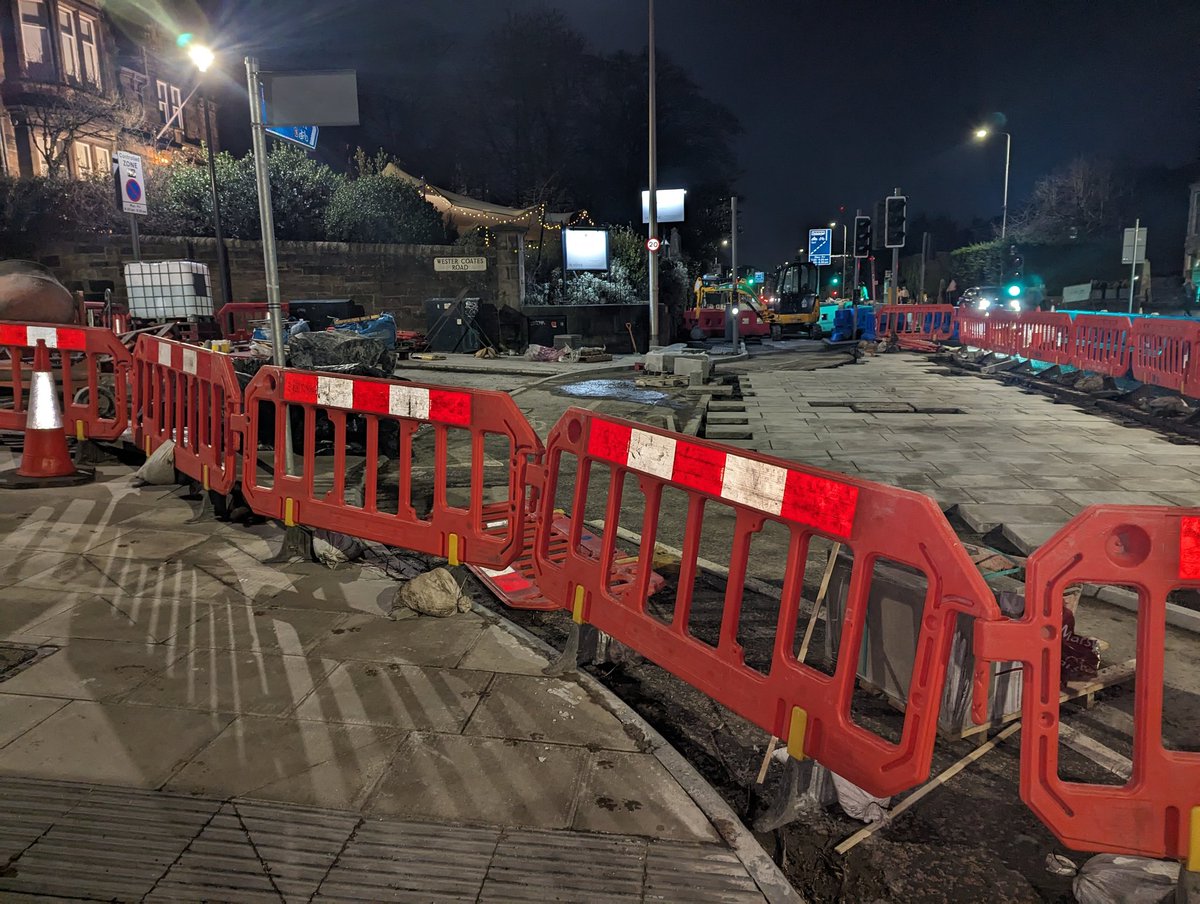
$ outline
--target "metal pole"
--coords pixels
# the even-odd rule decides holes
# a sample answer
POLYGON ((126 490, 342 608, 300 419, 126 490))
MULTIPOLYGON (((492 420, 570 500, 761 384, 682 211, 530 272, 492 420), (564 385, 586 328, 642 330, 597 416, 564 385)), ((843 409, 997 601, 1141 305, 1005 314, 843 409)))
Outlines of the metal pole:
POLYGON ((1006 139, 1006 149, 1005 170, 1002 217, 1002 229, 1001 238, 1004 239, 1006 234, 1009 181, 1011 146, 1011 134, 1005 131, 1006 139))
POLYGON ((920 282, 919 291, 916 300, 919 303, 923 302, 925 289, 926 277, 927 248, 930 238, 930 234, 924 231, 922 241, 922 253, 920 271, 920 282))
POLYGON ((140 242, 139 231, 136 214, 129 214, 130 230, 132 245, 133 258, 135 262, 141 261, 140 242))
POLYGON ((847 240, 847 226, 844 222, 842 226, 843 232, 842 265, 841 270, 841 280, 840 282, 841 290, 844 294, 846 288, 847 240))
POLYGON ((212 197, 214 234, 216 243, 217 263, 224 304, 233 301, 231 282, 231 275, 224 243, 221 213, 215 166, 215 150, 213 143, 211 124, 211 113, 206 93, 201 88, 200 105, 204 119, 211 193, 212 197))
POLYGON ((252 130, 252 141, 260 216, 268 306, 273 350, 272 355, 275 366, 285 366, 285 361, 282 314, 272 207, 266 147, 265 128, 262 115, 258 60, 252 57, 245 57, 252 130))
POLYGON ((738 285, 738 256, 737 247, 738 237, 737 214, 737 197, 732 195, 730 199, 731 209, 731 256, 732 278, 732 299, 731 312, 733 320, 732 327, 732 341, 734 354, 738 353, 740 315, 738 285))
MULTIPOLYGON (((657 194, 656 88, 655 21, 654 0, 648 0, 648 127, 649 211, 648 238, 657 237, 658 225, 657 194)), ((657 345, 659 337, 658 308, 659 297, 658 258, 656 253, 648 253, 649 335, 648 347, 657 345)))
POLYGON ((1140 217, 1135 222, 1132 253, 1131 256, 1131 272, 1129 292, 1129 313, 1133 314, 1135 290, 1135 285, 1138 251, 1138 241, 1140 233, 1140 217))

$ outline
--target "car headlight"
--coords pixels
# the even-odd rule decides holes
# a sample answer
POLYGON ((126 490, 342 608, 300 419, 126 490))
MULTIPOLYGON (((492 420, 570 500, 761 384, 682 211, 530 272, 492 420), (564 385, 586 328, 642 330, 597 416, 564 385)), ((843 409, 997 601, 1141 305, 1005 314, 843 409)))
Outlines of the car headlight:
POLYGON ((1011 310, 1016 311, 1020 311, 1021 305, 1018 300, 1011 300, 1008 305, 1011 310))
POLYGON ((986 298, 982 298, 978 303, 978 309, 986 311, 991 305, 991 301, 986 298))

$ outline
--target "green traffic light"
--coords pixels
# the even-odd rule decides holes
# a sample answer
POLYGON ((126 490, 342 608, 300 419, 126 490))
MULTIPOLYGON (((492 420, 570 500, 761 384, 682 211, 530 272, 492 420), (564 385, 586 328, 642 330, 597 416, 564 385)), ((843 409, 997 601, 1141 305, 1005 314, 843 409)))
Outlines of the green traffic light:
POLYGON ((1010 297, 1016 297, 1020 295, 1022 291, 1020 285, 1016 284, 1012 284, 1007 287, 1007 292, 1010 297))
POLYGON ((839 277, 837 276, 833 276, 831 280, 831 284, 836 285, 839 283, 839 277))

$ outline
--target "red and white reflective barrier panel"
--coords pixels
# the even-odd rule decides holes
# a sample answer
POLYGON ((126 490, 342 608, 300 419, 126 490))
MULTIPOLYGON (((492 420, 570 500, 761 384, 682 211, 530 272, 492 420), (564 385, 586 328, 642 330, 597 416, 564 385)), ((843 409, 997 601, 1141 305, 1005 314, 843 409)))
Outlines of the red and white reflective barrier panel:
POLYGON ((1114 377, 1123 377, 1129 372, 1131 355, 1131 336, 1133 327, 1128 317, 1110 315, 1077 315, 1072 323, 1069 364, 1081 370, 1086 370, 1114 377))
POLYGON ((26 385, 29 381, 33 351, 40 340, 52 353, 51 367, 59 387, 65 431, 81 439, 115 440, 129 425, 129 382, 131 356, 112 331, 104 328, 46 324, 0 323, 0 350, 7 352, 8 363, 0 362, 0 389, 12 394, 13 406, 0 408, 0 430, 24 430, 26 417, 26 385))
POLYGON ((512 564, 523 548, 523 524, 536 495, 529 485, 530 466, 541 461, 543 446, 511 397, 503 392, 447 388, 400 381, 263 367, 246 389, 244 416, 233 419, 243 437, 243 495, 256 512, 285 522, 322 528, 403 548, 446 556, 453 564, 468 563, 500 570, 512 564), (346 484, 348 469, 363 467, 362 496, 346 484), (462 498, 452 499, 448 490, 450 473, 455 473, 462 498), (488 444, 503 441, 504 452, 489 459, 488 444), (500 471, 503 478, 488 484, 488 464, 500 471), (462 458, 450 462, 452 440, 457 440, 462 458), (394 471, 396 487, 385 487, 383 478, 394 471), (419 504, 413 497, 429 493, 419 504))
POLYGON ((1163 320, 1155 318, 1138 318, 1134 323, 1130 339, 1131 351, 1131 365, 1134 379, 1183 394, 1189 394, 1189 376, 1197 371, 1197 358, 1200 354, 1200 323, 1176 320, 1163 320))
POLYGON ((1200 752, 1166 748, 1163 737, 1164 683, 1166 647, 1166 606, 1168 594, 1182 588, 1200 589, 1200 508, 1093 506, 1070 522, 1027 560, 1025 617, 976 625, 975 648, 979 660, 1024 662, 1021 764, 1021 797, 1061 841, 1075 849, 1192 860, 1192 869, 1200 868, 1200 752), (1127 784, 1117 786, 1068 781, 1059 776, 1059 744, 1064 592, 1080 583, 1119 585, 1137 591, 1138 607, 1132 774, 1127 784))
POLYGON ((148 455, 168 440, 175 442, 175 467, 205 487, 221 493, 231 492, 237 479, 238 439, 231 427, 231 419, 242 412, 242 394, 230 356, 192 345, 143 335, 138 338, 134 356, 134 389, 135 409, 140 415, 134 424, 135 442, 148 455))
POLYGON ((554 499, 559 489, 573 493, 567 544, 551 555, 555 513, 541 510, 534 558, 538 583, 545 596, 629 646, 766 731, 786 739, 793 755, 813 757, 873 794, 890 795, 915 786, 929 771, 950 643, 960 612, 982 619, 1000 618, 994 597, 935 503, 922 495, 571 408, 553 429, 548 443, 544 499, 554 499), (921 617, 903 729, 898 743, 891 743, 855 722, 849 713, 865 631, 872 570, 881 557, 920 570, 927 578, 928 591, 921 617), (797 660, 793 646, 810 540, 816 536, 838 541, 853 552, 835 673, 831 676, 797 660), (748 666, 738 639, 751 540, 770 522, 785 528, 788 548, 777 551, 785 569, 769 670, 748 666), (717 645, 700 640, 689 628, 702 531, 709 517, 729 525, 729 569, 717 645), (680 519, 679 513, 661 511, 664 490, 683 492, 687 506, 678 591, 670 619, 660 617, 648 608, 653 556, 661 517, 680 519), (619 525, 623 505, 643 513, 636 580, 617 585, 611 563, 617 540, 615 529, 602 531, 599 555, 582 547, 588 498, 605 508, 604 525, 619 525), (573 458, 579 465, 574 474, 563 463, 573 458))
POLYGON ((1070 317, 1066 313, 1033 311, 1020 314, 1020 335, 1017 354, 1023 357, 1059 365, 1069 364, 1071 325, 1070 317))
POLYGON ((323 375, 311 372, 290 370, 284 373, 284 401, 382 415, 387 415, 469 427, 472 419, 472 393, 466 390, 452 390, 420 386, 405 382, 391 382, 323 375))
POLYGON ((885 305, 878 308, 876 312, 877 323, 876 330, 878 335, 883 336, 895 334, 900 337, 913 337, 929 341, 948 341, 953 337, 955 326, 955 309, 952 305, 929 304, 909 304, 905 305, 885 305))

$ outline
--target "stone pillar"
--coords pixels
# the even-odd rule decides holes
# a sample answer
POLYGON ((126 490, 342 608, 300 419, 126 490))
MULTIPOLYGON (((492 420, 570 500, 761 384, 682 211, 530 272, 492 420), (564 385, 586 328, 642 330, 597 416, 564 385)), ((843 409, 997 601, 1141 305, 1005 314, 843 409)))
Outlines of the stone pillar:
POLYGON ((525 292, 524 227, 518 226, 499 226, 495 231, 497 240, 496 263, 496 302, 498 306, 505 306, 519 309, 522 305, 525 292))

